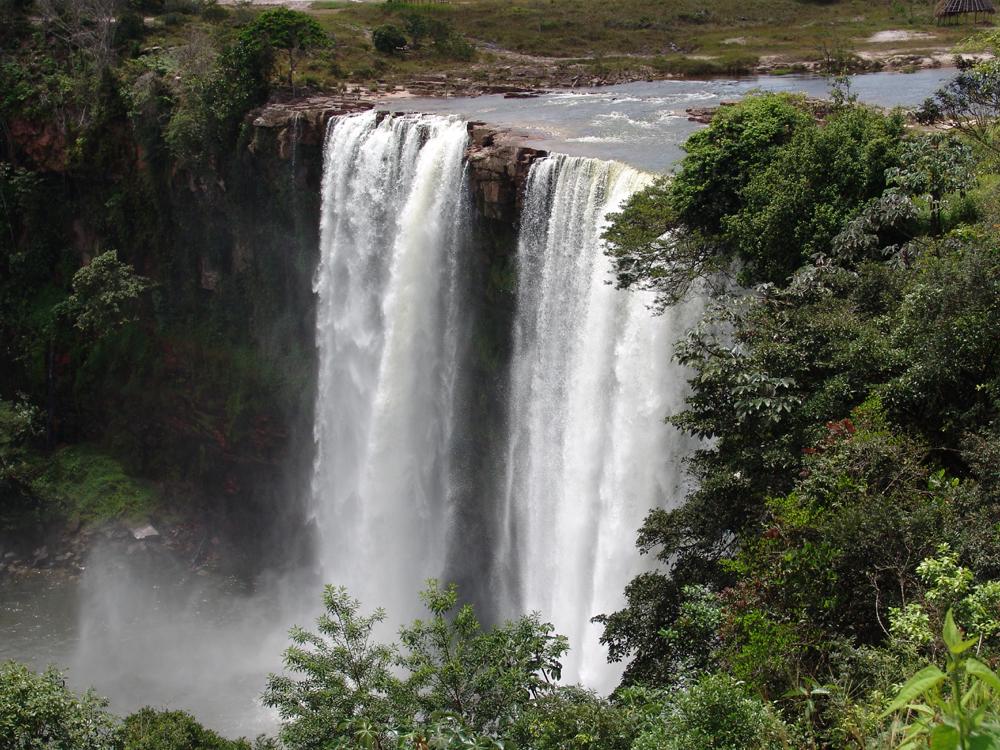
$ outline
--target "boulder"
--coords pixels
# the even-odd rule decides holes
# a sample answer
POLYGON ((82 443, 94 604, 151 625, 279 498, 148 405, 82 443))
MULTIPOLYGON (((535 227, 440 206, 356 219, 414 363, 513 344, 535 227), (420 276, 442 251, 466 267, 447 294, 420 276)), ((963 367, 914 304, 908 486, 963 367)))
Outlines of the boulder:
POLYGON ((134 539, 141 540, 160 536, 159 532, 150 524, 146 524, 146 525, 130 529, 134 539))

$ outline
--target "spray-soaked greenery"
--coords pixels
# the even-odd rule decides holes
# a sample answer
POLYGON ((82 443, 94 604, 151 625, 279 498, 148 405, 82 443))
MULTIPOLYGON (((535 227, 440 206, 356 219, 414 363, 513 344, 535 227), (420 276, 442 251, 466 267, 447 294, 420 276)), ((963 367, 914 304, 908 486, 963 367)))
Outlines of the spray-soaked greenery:
MULTIPOLYGON (((677 359, 693 369, 686 409, 669 420, 681 429, 708 440, 689 461, 695 487, 678 507, 651 512, 639 534, 638 545, 662 565, 629 583, 626 608, 600 617, 612 658, 626 662, 625 684, 670 685, 697 675, 728 673, 770 702, 783 718, 793 747, 995 747, 1000 700, 960 663, 973 647, 985 686, 998 662, 1000 483, 993 463, 1000 452, 1000 302, 1000 283, 992 124, 1000 110, 979 97, 958 132, 906 133, 901 116, 864 110, 843 93, 821 114, 788 97, 763 95, 722 110, 709 127, 691 139, 677 174, 632 199, 607 234, 622 287, 654 288, 664 308, 705 280, 716 290, 705 317, 677 346, 677 359), (957 680, 922 683, 921 661, 946 655, 957 680), (894 710, 924 695, 899 724, 885 712, 898 686, 917 673, 894 710), (944 628, 944 652, 935 636, 944 628)), ((962 118, 956 92, 996 75, 986 62, 949 85, 936 102, 962 118)))

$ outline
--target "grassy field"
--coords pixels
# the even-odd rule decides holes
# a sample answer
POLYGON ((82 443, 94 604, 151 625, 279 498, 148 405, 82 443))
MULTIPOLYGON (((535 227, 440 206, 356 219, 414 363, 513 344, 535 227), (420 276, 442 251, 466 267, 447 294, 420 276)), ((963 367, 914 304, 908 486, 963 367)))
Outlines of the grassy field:
MULTIPOLYGON (((932 15, 932 1, 844 0, 824 3, 805 0, 716 0, 712 4, 693 0, 458 0, 414 3, 373 1, 322 0, 296 8, 306 8, 334 38, 334 46, 316 54, 301 68, 301 83, 314 88, 337 88, 349 83, 401 85, 436 74, 469 82, 531 86, 560 86, 579 80, 585 83, 675 75, 700 76, 746 74, 762 67, 775 72, 801 70, 803 64, 838 70, 845 63, 856 71, 893 58, 894 68, 924 65, 931 56, 947 61, 948 50, 975 30, 970 23, 938 27, 932 15), (429 44, 390 55, 377 53, 372 47, 371 30, 388 23, 404 30, 415 15, 441 22, 476 47, 475 60, 462 60, 434 50, 429 44)), ((245 7, 235 13, 254 13, 245 7)))
POLYGON ((690 54, 722 54, 737 46, 756 56, 779 55, 808 59, 833 49, 894 49, 922 51, 954 42, 968 33, 969 26, 938 27, 934 22, 931 2, 893 3, 853 0, 825 3, 790 0, 717 0, 711 3, 689 0, 455 0, 451 2, 410 4, 392 3, 313 2, 312 10, 332 31, 351 25, 369 27, 388 22, 414 10, 446 18, 457 30, 471 39, 518 53, 550 57, 563 57, 670 54, 675 51, 690 54), (878 44, 865 41, 873 34, 888 29, 927 33, 933 37, 878 44))

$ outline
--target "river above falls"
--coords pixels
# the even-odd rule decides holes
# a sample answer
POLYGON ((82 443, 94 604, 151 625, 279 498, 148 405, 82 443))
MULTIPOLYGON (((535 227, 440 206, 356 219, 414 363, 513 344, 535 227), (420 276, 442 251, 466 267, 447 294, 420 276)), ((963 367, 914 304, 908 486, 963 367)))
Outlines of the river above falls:
MULTIPOLYGON (((790 75, 708 80, 668 80, 632 83, 603 87, 556 91, 529 98, 506 98, 502 95, 447 98, 401 98, 380 100, 377 106, 395 111, 448 114, 520 131, 533 146, 555 152, 620 161, 645 171, 665 172, 683 156, 681 146, 690 135, 703 126, 688 119, 687 108, 708 108, 741 98, 753 90, 803 93, 811 97, 829 97, 832 79, 814 75, 790 75)), ((956 74, 953 68, 937 68, 910 73, 872 73, 850 76, 850 90, 864 103, 885 107, 915 107, 956 74)))

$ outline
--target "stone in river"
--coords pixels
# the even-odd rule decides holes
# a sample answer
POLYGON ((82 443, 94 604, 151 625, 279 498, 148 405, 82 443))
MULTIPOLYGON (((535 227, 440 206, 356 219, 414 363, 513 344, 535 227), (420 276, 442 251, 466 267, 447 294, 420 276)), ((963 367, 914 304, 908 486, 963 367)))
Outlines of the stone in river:
POLYGON ((131 529, 133 537, 137 540, 142 540, 151 537, 155 537, 159 536, 159 532, 150 524, 147 525, 131 529))

